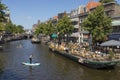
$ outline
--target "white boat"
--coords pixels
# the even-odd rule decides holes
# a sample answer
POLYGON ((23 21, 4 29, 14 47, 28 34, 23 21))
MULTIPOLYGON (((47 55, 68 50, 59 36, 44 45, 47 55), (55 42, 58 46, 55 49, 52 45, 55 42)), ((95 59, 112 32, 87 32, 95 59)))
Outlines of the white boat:
POLYGON ((32 38, 31 41, 33 43, 40 43, 41 42, 39 38, 32 38))
POLYGON ((39 66, 41 64, 39 63, 32 63, 26 62, 22 62, 23 65, 32 66, 39 66))

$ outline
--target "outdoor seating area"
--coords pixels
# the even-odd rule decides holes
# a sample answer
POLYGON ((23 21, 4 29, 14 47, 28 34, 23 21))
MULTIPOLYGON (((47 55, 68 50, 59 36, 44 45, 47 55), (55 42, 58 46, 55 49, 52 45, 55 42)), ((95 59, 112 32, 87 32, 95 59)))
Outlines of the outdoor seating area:
MULTIPOLYGON (((117 53, 114 52, 114 49, 111 50, 113 50, 113 54, 110 54, 110 50, 112 48, 109 48, 109 51, 108 49, 107 51, 105 46, 108 46, 106 47, 110 46, 115 46, 120 45, 120 42, 118 41, 117 41, 111 40, 113 41, 109 41, 102 43, 100 47, 102 51, 99 50, 91 51, 88 49, 89 45, 89 44, 86 43, 86 45, 84 44, 85 45, 81 45, 78 43, 69 43, 67 44, 64 42, 59 45, 60 44, 56 44, 52 42, 49 47, 51 47, 55 49, 55 50, 67 52, 66 51, 67 48, 69 54, 80 57, 90 60, 99 61, 104 61, 113 60, 118 59, 116 60, 120 59, 120 53, 119 52, 117 53)), ((120 49, 115 49, 118 50, 120 49)))

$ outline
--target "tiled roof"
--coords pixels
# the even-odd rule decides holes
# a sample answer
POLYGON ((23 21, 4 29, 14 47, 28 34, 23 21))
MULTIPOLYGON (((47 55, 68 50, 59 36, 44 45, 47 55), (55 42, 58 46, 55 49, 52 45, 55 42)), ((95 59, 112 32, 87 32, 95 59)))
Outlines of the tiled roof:
POLYGON ((90 1, 92 2, 88 2, 88 4, 86 6, 87 11, 88 11, 92 8, 94 8, 102 4, 100 2, 96 2, 90 1))
POLYGON ((54 16, 53 19, 58 19, 58 16, 54 16))

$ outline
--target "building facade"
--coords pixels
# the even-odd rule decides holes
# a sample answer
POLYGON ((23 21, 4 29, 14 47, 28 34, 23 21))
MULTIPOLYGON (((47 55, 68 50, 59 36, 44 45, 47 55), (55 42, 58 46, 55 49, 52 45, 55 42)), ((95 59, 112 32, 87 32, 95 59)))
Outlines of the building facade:
MULTIPOLYGON (((105 9, 105 14, 112 19, 112 23, 111 23, 113 28, 112 32, 109 36, 109 39, 120 40, 120 5, 119 5, 115 2, 111 2, 107 3, 103 4, 103 5, 105 9)), ((88 4, 86 6, 86 10, 84 10, 84 12, 80 14, 79 13, 80 25, 81 27, 81 24, 84 20, 90 13, 92 11, 98 6, 102 4, 98 2, 96 2, 90 1, 92 2, 88 2, 88 4)), ((87 31, 83 31, 85 30, 81 28, 80 32, 81 30, 80 34, 84 36, 81 36, 81 41, 87 41, 89 38, 89 32, 87 31)))
POLYGON ((113 29, 111 34, 109 35, 109 39, 112 40, 112 39, 116 40, 120 40, 120 5, 119 5, 115 2, 111 2, 109 3, 105 3, 104 6, 106 15, 112 19, 112 25, 113 29))

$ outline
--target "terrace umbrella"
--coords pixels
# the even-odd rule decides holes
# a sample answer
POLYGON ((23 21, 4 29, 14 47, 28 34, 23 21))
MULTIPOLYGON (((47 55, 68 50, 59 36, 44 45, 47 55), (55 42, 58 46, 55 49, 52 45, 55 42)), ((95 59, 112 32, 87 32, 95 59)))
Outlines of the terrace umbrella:
MULTIPOLYGON (((113 47, 118 46, 120 46, 120 41, 113 40, 109 40, 109 41, 104 42, 100 44, 101 46, 106 47, 106 48, 111 46, 113 50, 113 47)), ((106 51, 107 53, 107 48, 106 51)))
POLYGON ((102 46, 120 46, 120 41, 112 40, 108 41, 107 41, 100 44, 102 46))

